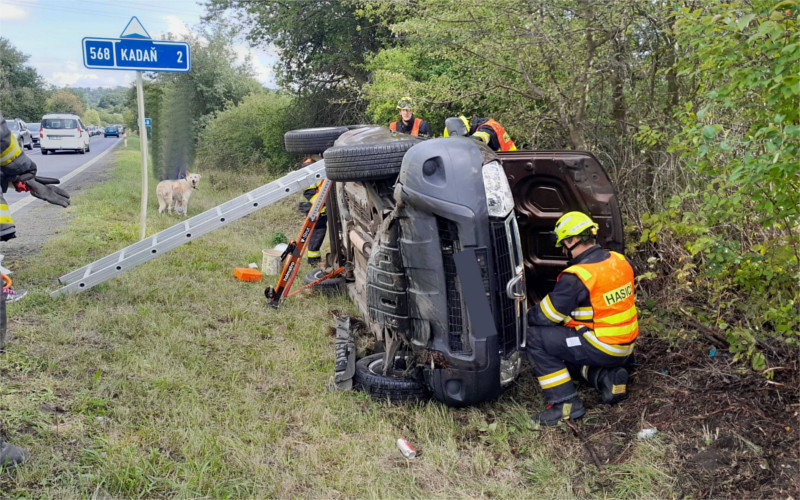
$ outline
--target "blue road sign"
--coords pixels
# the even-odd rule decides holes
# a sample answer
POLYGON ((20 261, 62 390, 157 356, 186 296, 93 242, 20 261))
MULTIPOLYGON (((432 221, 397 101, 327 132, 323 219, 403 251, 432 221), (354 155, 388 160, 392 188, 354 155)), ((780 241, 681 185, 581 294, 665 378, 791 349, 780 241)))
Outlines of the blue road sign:
POLYGON ((86 68, 95 69, 127 70, 169 72, 187 72, 191 69, 189 44, 184 42, 165 41, 137 38, 93 38, 87 37, 82 39, 84 64, 86 68))
POLYGON ((145 118, 145 126, 147 127, 151 127, 151 118, 145 118))

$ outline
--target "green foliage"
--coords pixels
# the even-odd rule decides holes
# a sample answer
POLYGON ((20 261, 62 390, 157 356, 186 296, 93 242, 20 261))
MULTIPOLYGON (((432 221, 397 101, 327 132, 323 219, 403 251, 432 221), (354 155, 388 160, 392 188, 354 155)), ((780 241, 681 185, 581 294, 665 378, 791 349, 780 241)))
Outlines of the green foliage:
POLYGON ((217 113, 201 133, 199 143, 200 163, 204 166, 212 166, 225 170, 266 170, 273 173, 287 170, 294 158, 286 152, 283 146, 283 134, 291 128, 287 114, 291 101, 287 96, 268 91, 262 91, 246 97, 237 105, 217 113))
POLYGON ((44 103, 48 93, 45 89, 44 81, 35 69, 25 64, 29 57, 18 50, 5 38, 0 37, 0 110, 6 118, 20 118, 29 122, 38 122, 45 112, 44 103))
POLYGON ((85 110, 85 105, 81 98, 77 93, 64 89, 52 93, 47 99, 45 103, 45 111, 48 113, 71 113, 81 116, 85 110))

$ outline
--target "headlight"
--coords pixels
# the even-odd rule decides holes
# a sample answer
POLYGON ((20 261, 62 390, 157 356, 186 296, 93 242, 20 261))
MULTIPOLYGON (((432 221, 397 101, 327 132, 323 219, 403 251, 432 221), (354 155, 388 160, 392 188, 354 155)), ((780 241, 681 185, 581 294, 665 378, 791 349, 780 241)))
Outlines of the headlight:
POLYGON ((505 217, 514 207, 514 203, 513 196, 504 171, 502 167, 496 160, 483 166, 482 171, 486 195, 487 205, 489 215, 493 217, 505 217))

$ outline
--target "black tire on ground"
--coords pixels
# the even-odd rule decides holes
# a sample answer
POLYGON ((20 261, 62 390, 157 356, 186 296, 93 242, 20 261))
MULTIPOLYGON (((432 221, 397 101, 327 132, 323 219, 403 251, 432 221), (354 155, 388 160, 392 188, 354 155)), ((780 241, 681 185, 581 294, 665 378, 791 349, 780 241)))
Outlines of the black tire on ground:
MULTIPOLYGON (((330 278, 310 288, 325 292, 330 292, 342 290, 344 288, 345 282, 344 278, 336 276, 338 277, 330 278)), ((307 285, 325 276, 326 273, 320 268, 316 268, 305 275, 303 279, 304 284, 307 285)))
POLYGON ((396 177, 400 171, 403 157, 410 148, 419 142, 419 140, 399 140, 397 141, 349 146, 332 147, 326 150, 324 154, 327 179, 335 181, 362 181, 392 179, 396 177))
POLYGON ((87 145, 86 150, 86 152, 90 152, 90 145, 87 145))
POLYGON ((31 150, 33 150, 33 141, 30 141, 32 142, 28 145, 26 149, 31 150))
POLYGON ((48 150, 43 148, 41 148, 41 153, 42 155, 46 155, 48 154, 48 150))
POLYGON ((86 153, 86 149, 87 148, 83 147, 80 149, 76 151, 80 154, 84 154, 86 153))
MULTIPOLYGON (((430 395, 426 387, 421 380, 411 377, 392 376, 388 377, 382 375, 384 353, 378 353, 364 357, 357 361, 354 380, 362 389, 376 399, 388 399, 394 402, 409 402, 428 399, 430 395)), ((397 364, 405 363, 405 357, 403 352, 398 352, 395 358, 397 364)), ((396 366, 397 369, 403 366, 396 366)))
POLYGON ((337 138, 349 130, 347 127, 322 127, 320 128, 300 129, 287 132, 284 135, 285 148, 287 152, 298 154, 320 154, 333 145, 337 138))

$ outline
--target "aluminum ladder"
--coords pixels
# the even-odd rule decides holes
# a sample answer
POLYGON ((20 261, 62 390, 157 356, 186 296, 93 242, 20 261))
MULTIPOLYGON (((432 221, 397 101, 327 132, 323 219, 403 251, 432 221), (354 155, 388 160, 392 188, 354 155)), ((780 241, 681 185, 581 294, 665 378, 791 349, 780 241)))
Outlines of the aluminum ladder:
POLYGON ((71 294, 87 290, 95 286, 186 243, 276 202, 306 188, 325 177, 324 159, 312 164, 290 173, 281 178, 206 211, 72 272, 60 277, 59 280, 64 286, 51 293, 51 297, 71 294))

